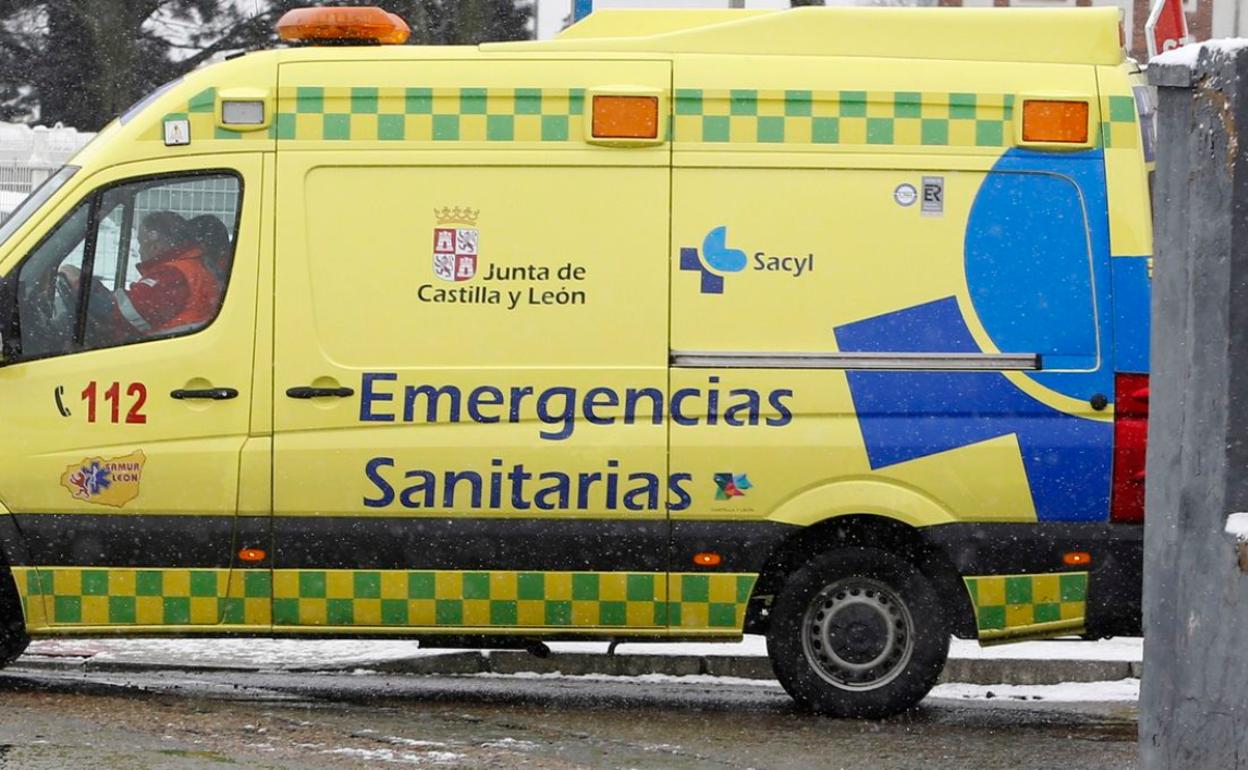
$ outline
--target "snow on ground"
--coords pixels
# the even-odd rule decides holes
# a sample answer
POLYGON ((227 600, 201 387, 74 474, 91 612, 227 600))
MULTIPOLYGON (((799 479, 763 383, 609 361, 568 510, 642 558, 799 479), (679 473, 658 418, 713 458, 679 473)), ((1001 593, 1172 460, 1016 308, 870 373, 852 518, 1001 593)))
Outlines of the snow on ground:
POLYGON ((989 700, 993 699, 1074 702, 1139 701, 1140 681, 1137 677, 1113 681, 1074 683, 1065 683, 1053 685, 977 685, 958 683, 939 684, 929 693, 930 698, 989 700))
MULTIPOLYGON (((267 668, 350 667, 412 657, 447 654, 455 650, 421 649, 415 641, 384 640, 233 639, 227 638, 187 639, 90 639, 60 638, 35 641, 27 652, 31 655, 91 658, 101 661, 184 661, 192 664, 267 668)), ((1142 638, 1117 638, 1092 642, 1071 639, 1029 642, 983 647, 973 641, 953 640, 950 658, 1007 659, 1063 659, 1129 661, 1142 661, 1142 638)), ((736 643, 621 643, 616 649, 617 654, 643 655, 742 656, 766 656, 765 638, 751 635, 736 643)), ((583 653, 605 653, 608 645, 603 642, 557 642, 549 645, 554 652, 583 653)))
MULTIPOLYGON (((275 669, 337 669, 375 677, 376 673, 367 666, 416 657, 452 654, 461 650, 421 649, 415 641, 380 640, 243 639, 85 639, 61 638, 33 642, 28 655, 70 658, 91 658, 98 662, 173 663, 178 665, 275 669)), ((1125 679, 1117 681, 1050 685, 975 685, 956 683, 937 685, 930 697, 949 699, 1074 702, 1085 701, 1138 701, 1139 679, 1125 679)), ((1028 660, 1049 659, 1140 661, 1143 655, 1141 638, 1119 638, 1092 642, 1073 639, 1028 642, 982 648, 974 641, 953 640, 950 657, 1028 660)), ((749 635, 737 643, 623 643, 617 647, 617 654, 766 656, 765 638, 749 635)), ((707 676, 677 676, 650 674, 633 677, 526 673, 510 674, 484 673, 469 676, 527 679, 554 679, 733 685, 780 688, 776 680, 707 676)), ((439 746, 408 744, 395 740, 387 756, 371 755, 366 758, 386 762, 412 762, 415 755, 427 762, 450 761, 450 757, 437 757, 439 746)), ((607 644, 601 642, 550 643, 553 652, 606 654, 607 644)))
POLYGON ((339 755, 355 758, 367 762, 378 762, 408 764, 420 764, 428 762, 439 764, 455 763, 464 759, 465 755, 452 752, 434 751, 417 753, 407 752, 399 752, 389 749, 368 749, 347 747, 320 751, 324 754, 339 755))
MULTIPOLYGON (((1138 677, 1112 681, 1090 682, 1071 682, 1053 685, 981 685, 954 683, 937 685, 928 696, 933 698, 975 700, 1011 700, 1067 702, 1138 702, 1140 685, 1138 677)), ((675 676, 663 674, 651 674, 629 677, 606 675, 575 675, 529 672, 510 674, 485 673, 470 675, 479 678, 539 680, 563 680, 617 682, 624 681, 661 684, 727 685, 782 689, 778 681, 702 675, 675 676)))

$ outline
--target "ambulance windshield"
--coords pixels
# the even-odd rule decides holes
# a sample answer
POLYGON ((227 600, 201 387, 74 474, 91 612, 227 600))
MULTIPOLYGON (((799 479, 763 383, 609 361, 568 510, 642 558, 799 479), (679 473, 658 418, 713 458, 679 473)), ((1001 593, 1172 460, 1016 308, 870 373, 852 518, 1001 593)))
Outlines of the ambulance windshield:
POLYGON ((80 169, 75 166, 64 166, 26 197, 18 207, 0 226, 0 246, 4 245, 11 236, 80 169))

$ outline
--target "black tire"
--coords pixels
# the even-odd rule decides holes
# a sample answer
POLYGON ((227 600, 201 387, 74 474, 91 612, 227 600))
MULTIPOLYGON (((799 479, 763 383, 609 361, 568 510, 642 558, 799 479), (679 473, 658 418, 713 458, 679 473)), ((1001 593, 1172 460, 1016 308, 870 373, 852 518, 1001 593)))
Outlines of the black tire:
POLYGON ((25 629, 25 624, 18 594, 11 575, 0 565, 0 669, 12 663, 25 651, 30 641, 25 629))
POLYGON ((934 687, 947 659, 951 626, 930 580, 906 560, 883 550, 868 548, 843 548, 820 555, 789 576, 773 604, 767 638, 769 655, 780 683, 803 709, 835 717, 882 718, 914 707, 934 687))

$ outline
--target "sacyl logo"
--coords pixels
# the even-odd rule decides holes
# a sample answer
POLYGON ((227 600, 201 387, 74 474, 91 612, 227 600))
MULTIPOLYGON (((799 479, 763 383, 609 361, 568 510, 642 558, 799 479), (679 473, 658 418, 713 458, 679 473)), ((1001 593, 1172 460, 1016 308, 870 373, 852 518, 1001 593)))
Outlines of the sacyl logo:
POLYGON ((701 258, 696 248, 681 248, 680 264, 681 270, 696 270, 701 272, 700 292, 705 293, 719 294, 723 292, 723 273, 741 272, 748 262, 746 253, 742 250, 728 248, 726 244, 726 226, 720 226, 711 230, 703 240, 701 258))
POLYGON ((698 271, 700 275, 700 291, 704 294, 723 294, 724 275, 741 272, 749 265, 753 271, 782 272, 796 278, 814 270, 814 253, 801 256, 774 256, 762 251, 756 252, 750 257, 744 250, 728 247, 727 242, 727 226, 718 226, 711 230, 703 240, 701 250, 691 247, 681 247, 680 252, 680 270, 698 271))

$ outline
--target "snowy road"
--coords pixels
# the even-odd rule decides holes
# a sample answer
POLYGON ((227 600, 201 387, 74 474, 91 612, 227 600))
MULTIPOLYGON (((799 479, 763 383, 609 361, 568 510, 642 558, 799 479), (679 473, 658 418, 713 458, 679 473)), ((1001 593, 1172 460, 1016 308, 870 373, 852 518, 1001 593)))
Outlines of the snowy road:
POLYGON ((702 678, 439 677, 288 673, 114 674, 40 671, 16 667, 0 674, 0 768, 251 768, 341 768, 409 766, 447 768, 926 768, 1133 768, 1137 718, 1128 683, 1096 684, 1006 690, 946 685, 915 714, 882 722, 834 721, 797 714, 775 684, 702 678))

